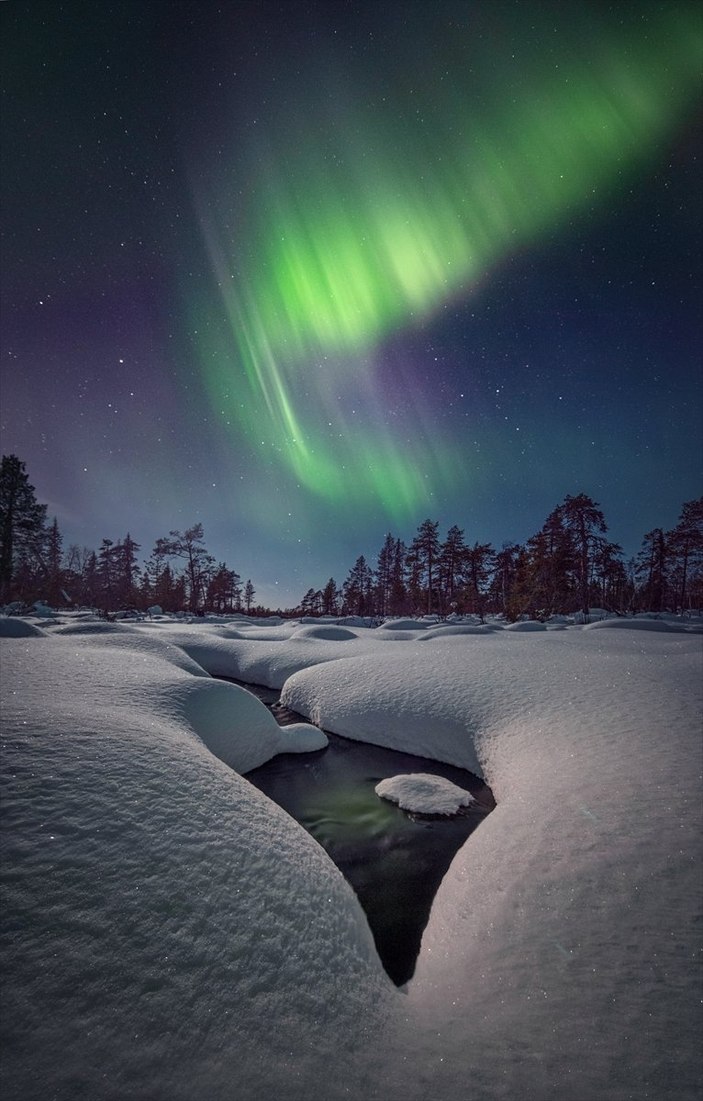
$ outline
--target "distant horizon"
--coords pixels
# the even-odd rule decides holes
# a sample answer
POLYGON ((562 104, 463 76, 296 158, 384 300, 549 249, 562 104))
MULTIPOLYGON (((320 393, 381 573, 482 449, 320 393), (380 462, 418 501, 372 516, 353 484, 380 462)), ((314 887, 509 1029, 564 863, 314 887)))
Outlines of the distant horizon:
MULTIPOLYGON (((372 548, 350 547, 348 561, 337 570, 310 580, 307 585, 303 580, 300 592, 290 587, 285 589, 286 581, 282 577, 280 581, 281 589, 267 587, 265 582, 258 583, 255 574, 241 569, 237 561, 236 550, 232 553, 210 544, 207 530, 204 526, 204 543, 217 562, 223 561, 239 574, 243 585, 250 579, 256 591, 254 603, 274 611, 291 611, 298 607, 308 589, 321 589, 331 577, 341 587, 358 557, 362 554, 374 569, 385 536, 389 533, 409 547, 418 529, 406 533, 389 529, 379 539, 378 545, 372 548), (276 603, 264 597, 266 592, 271 592, 276 603), (288 600, 280 599, 286 593, 290 594, 288 600)), ((64 556, 72 545, 98 553, 102 539, 110 539, 115 543, 129 535, 140 547, 138 559, 141 567, 149 560, 157 538, 165 537, 172 531, 185 531, 200 521, 185 522, 179 527, 173 526, 156 534, 148 546, 140 540, 139 532, 128 524, 124 531, 102 534, 91 543, 71 538, 56 516, 63 543, 64 556)), ((509 545, 522 546, 539 531, 549 515, 562 501, 555 501, 546 512, 539 525, 522 539, 507 538, 491 540, 463 529, 467 544, 490 543, 496 552, 509 545)), ((647 532, 643 531, 639 543, 630 551, 619 543, 609 517, 603 509, 609 540, 621 546, 625 565, 636 558, 642 547, 642 541, 647 532)), ((672 530, 678 521, 683 505, 687 502, 682 501, 672 513, 671 522, 655 524, 649 530, 660 528, 665 532, 672 530)), ((440 538, 443 539, 454 522, 450 520, 444 525, 434 517, 426 516, 420 523, 427 519, 438 522, 440 538)), ((31 471, 27 467, 27 475, 36 492, 38 503, 46 504, 39 487, 33 481, 31 471)), ((47 504, 47 523, 51 523, 55 515, 47 504)), ((578 489, 569 494, 575 496, 586 490, 578 489)), ((596 499, 595 504, 601 507, 601 503, 596 499)))

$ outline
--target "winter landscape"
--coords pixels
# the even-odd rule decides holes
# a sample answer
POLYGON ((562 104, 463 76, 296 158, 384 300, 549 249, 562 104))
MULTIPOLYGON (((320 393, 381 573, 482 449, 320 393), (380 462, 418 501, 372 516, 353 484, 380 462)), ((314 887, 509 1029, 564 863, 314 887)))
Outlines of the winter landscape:
POLYGON ((703 635, 701 81, 703 8, 691 0, 116 0, 0 3, 2 238, 0 388, 0 1096, 3 1101, 699 1101, 703 1097, 701 943, 703 924, 703 635))
POLYGON ((90 612, 56 613, 40 608, 41 615, 1 619, 3 679, 3 1097, 17 1098, 316 1099, 555 1099, 698 1098, 700 1089, 700 816, 701 618, 658 615, 576 622, 391 620, 374 629, 356 622, 257 620, 234 616, 187 621, 157 614, 141 621, 106 623, 90 612), (399 990, 385 976, 356 895, 317 843, 241 775, 278 753, 315 751, 326 741, 320 729, 466 767, 489 782, 498 805, 458 852, 435 897, 413 979, 399 990), (311 721, 282 730, 261 702, 220 675, 280 688, 283 703, 311 721))

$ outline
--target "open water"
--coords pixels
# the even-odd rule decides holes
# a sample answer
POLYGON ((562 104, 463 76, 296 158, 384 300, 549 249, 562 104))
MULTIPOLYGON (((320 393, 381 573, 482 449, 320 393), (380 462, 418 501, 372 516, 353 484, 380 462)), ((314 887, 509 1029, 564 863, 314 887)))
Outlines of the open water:
MULTIPOLYGON (((366 913, 381 961, 395 985, 402 985, 412 977, 434 895, 457 850, 495 805, 490 788, 479 778, 468 771, 428 759, 344 738, 327 732, 330 744, 326 749, 304 754, 282 754, 247 774, 246 778, 299 822, 322 845, 353 887, 366 913), (376 795, 374 787, 383 778, 415 771, 442 776, 472 793, 477 801, 454 818, 411 815, 376 795)), ((281 724, 307 720, 279 706, 277 692, 258 686, 242 684, 266 703, 281 724)))

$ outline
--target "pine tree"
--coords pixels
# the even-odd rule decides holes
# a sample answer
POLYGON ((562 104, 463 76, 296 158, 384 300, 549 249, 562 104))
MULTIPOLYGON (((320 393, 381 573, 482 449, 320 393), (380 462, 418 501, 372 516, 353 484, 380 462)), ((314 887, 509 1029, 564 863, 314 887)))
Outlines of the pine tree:
POLYGON ((306 593, 301 602, 300 608, 302 615, 312 616, 320 615, 321 599, 321 591, 310 588, 306 593))
POLYGON ((670 560, 669 549, 664 531, 660 528, 656 528, 644 535, 641 549, 637 559, 636 571, 639 576, 644 578, 639 595, 641 606, 650 611, 660 612, 664 605, 670 560))
POLYGON ((158 539, 153 552, 155 557, 180 558, 185 561, 185 576, 190 609, 195 611, 201 606, 210 572, 215 560, 208 553, 203 542, 204 536, 202 523, 197 523, 183 533, 176 530, 169 531, 169 537, 158 539))
POLYGON ((423 591, 423 568, 418 550, 413 543, 407 550, 404 560, 407 598, 406 603, 407 610, 415 614, 421 614, 425 595, 423 591))
POLYGON ((378 556, 376 572, 376 602, 374 610, 377 614, 384 616, 388 614, 390 609, 394 577, 394 567, 396 551, 396 541, 390 531, 386 536, 378 556))
POLYGON ((76 544, 71 544, 65 556, 65 561, 63 571, 63 581, 66 592, 72 603, 82 604, 86 603, 83 593, 83 572, 86 561, 90 553, 88 548, 81 548, 76 544))
POLYGON ((393 554, 393 560, 388 612, 392 615, 402 614, 407 611, 407 589, 405 581, 405 574, 406 548, 402 540, 396 539, 393 554))
POLYGON ((62 591, 64 586, 64 576, 62 566, 62 537, 55 516, 53 522, 46 534, 45 549, 46 598, 52 607, 65 605, 66 601, 62 591))
POLYGON ((599 535, 608 531, 604 516, 597 503, 582 493, 574 497, 567 495, 560 508, 565 528, 571 533, 576 555, 576 575, 581 608, 584 618, 588 618, 589 606, 589 583, 599 535))
POLYGON ((565 612, 573 610, 579 583, 579 563, 576 539, 565 518, 564 506, 559 506, 549 514, 539 534, 541 538, 538 546, 536 539, 528 541, 528 546, 533 552, 532 566, 539 592, 533 600, 547 618, 557 612, 565 612))
POLYGON ((185 584, 182 578, 175 576, 169 564, 167 562, 155 577, 152 589, 153 605, 162 608, 164 612, 177 612, 185 607, 185 584))
POLYGON ((446 538, 440 548, 439 561, 441 573, 441 588, 446 606, 451 607, 457 603, 457 599, 467 563, 467 549, 464 539, 464 532, 455 525, 448 530, 446 538))
POLYGON ((358 615, 360 616, 372 614, 372 597, 373 577, 372 572, 363 554, 356 561, 343 585, 344 606, 348 614, 358 615))
POLYGON ((101 587, 97 554, 92 550, 86 558, 82 574, 82 583, 81 602, 90 606, 94 606, 99 603, 101 587))
POLYGON ((34 487, 29 483, 24 464, 15 455, 3 456, 0 468, 0 602, 5 603, 13 598, 13 579, 19 567, 25 566, 25 575, 30 576, 40 563, 47 506, 37 503, 34 487))
POLYGON ((593 586, 595 599, 600 606, 608 610, 623 611, 627 602, 627 576, 622 559, 622 548, 618 545, 603 539, 597 541, 595 549, 594 566, 594 579, 593 586))
POLYGON ((428 614, 431 612, 435 596, 434 589, 435 578, 440 549, 438 533, 439 523, 427 519, 418 527, 417 532, 410 549, 410 553, 413 562, 419 570, 420 583, 424 582, 426 586, 426 609, 428 614))
POLYGON ((536 619, 538 615, 538 609, 535 600, 534 568, 527 546, 518 546, 512 549, 515 553, 513 569, 509 588, 506 594, 504 608, 506 617, 512 622, 518 620, 521 616, 526 615, 531 619, 536 619))
POLYGON ((140 571, 137 559, 137 553, 141 549, 128 532, 123 541, 118 541, 114 550, 116 594, 118 605, 123 608, 132 607, 138 602, 138 584, 140 571))
POLYGON ((685 610, 693 590, 697 595, 697 603, 701 601, 703 594, 701 590, 702 586, 701 569, 703 565, 703 496, 701 498, 684 503, 678 524, 666 537, 672 559, 672 569, 676 583, 676 587, 672 603, 678 609, 685 610))
POLYGON ((244 589, 244 605, 247 613, 250 612, 255 594, 255 590, 250 578, 246 582, 244 589))
POLYGON ((493 565, 493 573, 489 591, 491 610, 500 614, 507 614, 511 593, 513 589, 516 575, 518 554, 523 548, 511 543, 504 543, 500 551, 496 553, 493 565))
POLYGON ((339 602, 340 594, 334 578, 330 578, 321 593, 321 613, 328 616, 337 615, 339 611, 339 602))
POLYGON ((207 583, 205 604, 207 608, 219 613, 231 612, 241 607, 241 591, 240 576, 234 571, 228 568, 222 561, 211 574, 207 583))
POLYGON ((466 605, 468 611, 479 615, 483 621, 486 598, 486 587, 491 574, 491 569, 494 557, 494 549, 491 544, 481 544, 477 542, 466 551, 466 605))
POLYGON ((99 603, 107 611, 113 610, 118 606, 117 599, 117 566, 115 550, 115 545, 111 539, 103 538, 97 557, 98 562, 99 594, 99 603))

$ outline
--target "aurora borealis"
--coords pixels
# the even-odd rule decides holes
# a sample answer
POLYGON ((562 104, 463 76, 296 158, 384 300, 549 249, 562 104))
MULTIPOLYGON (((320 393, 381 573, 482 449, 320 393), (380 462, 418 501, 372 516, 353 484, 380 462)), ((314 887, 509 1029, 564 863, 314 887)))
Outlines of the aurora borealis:
POLYGON ((373 553, 389 528, 405 535, 429 515, 492 541, 525 538, 564 493, 582 489, 628 517, 620 542, 676 517, 682 500, 699 494, 700 223, 694 194, 700 175, 699 101, 703 30, 696 4, 480 3, 291 3, 215 3, 159 5, 68 3, 64 20, 45 3, 16 4, 6 15, 9 197, 6 238, 3 448, 26 458, 32 479, 78 542, 132 528, 145 543, 174 526, 200 518, 227 560, 255 579, 270 602, 279 582, 293 603, 299 590, 345 571, 359 552, 373 553))
MULTIPOLYGON (((490 266, 553 227, 587 201, 600 202, 617 177, 628 176, 696 94, 703 44, 692 23, 672 11, 658 24, 602 42, 595 35, 555 66, 537 49, 525 100, 515 102, 494 77, 489 104, 474 112, 475 93, 462 56, 442 72, 420 77, 409 112, 422 119, 416 127, 406 125, 410 95, 404 90, 373 110, 351 103, 315 113, 311 92, 304 84, 290 119, 286 110, 267 139, 274 149, 270 159, 254 158, 255 196, 251 240, 245 229, 245 262, 234 276, 242 243, 231 237, 225 215, 202 219, 221 300, 217 305, 227 326, 216 348, 206 339, 203 367, 217 408, 231 382, 233 357, 246 378, 248 401, 235 405, 239 432, 248 432, 253 407, 281 442, 281 460, 308 489, 335 502, 342 494, 359 504, 377 497, 392 520, 410 519, 430 492, 452 487, 459 456, 432 454, 417 433, 413 450, 388 444, 378 424, 360 446, 345 423, 332 446, 321 437, 318 424, 340 422, 348 390, 370 394, 371 409, 384 400, 374 389, 373 349, 388 333, 430 316, 456 296, 466 297, 490 266), (295 392, 319 360, 325 361, 303 410, 295 392), (393 140, 399 117, 404 124, 400 140, 393 140), (311 139, 309 119, 317 114, 317 127, 311 139)), ((413 73, 422 65, 422 44, 419 40, 413 73)), ((215 315, 207 320, 210 332, 219 325, 215 315)))

